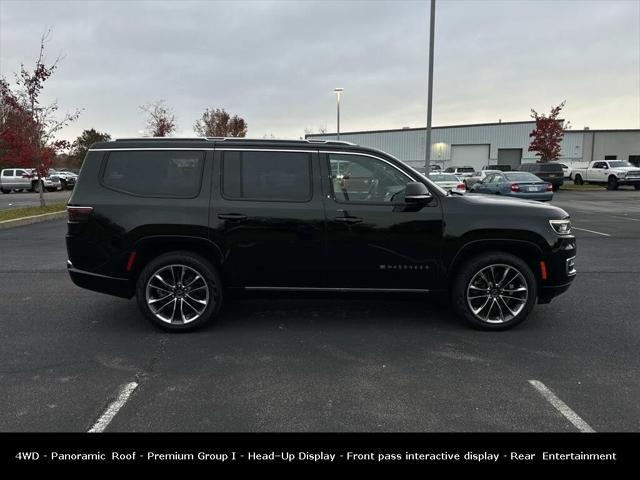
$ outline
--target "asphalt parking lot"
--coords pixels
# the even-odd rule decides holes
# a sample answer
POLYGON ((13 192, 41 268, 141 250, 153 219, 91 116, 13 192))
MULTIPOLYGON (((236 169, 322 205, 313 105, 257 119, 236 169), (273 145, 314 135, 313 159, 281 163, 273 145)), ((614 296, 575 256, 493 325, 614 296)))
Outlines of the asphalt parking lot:
POLYGON ((139 313, 135 303, 79 289, 72 284, 65 270, 64 220, 0 231, 0 307, 2 347, 0 351, 0 431, 89 431, 125 385, 131 386, 130 395, 105 430, 110 431, 533 431, 576 432, 579 428, 532 385, 542 384, 594 431, 640 431, 640 254, 640 191, 586 192, 560 191, 553 202, 571 213, 578 243, 578 276, 569 292, 547 305, 538 305, 528 320, 515 329, 497 333, 473 331, 455 319, 443 303, 414 298, 265 298, 230 302, 219 322, 198 333, 175 335, 158 332, 139 313))
MULTIPOLYGON (((32 192, 12 192, 8 194, 0 194, 0 210, 7 210, 15 208, 39 206, 40 205, 39 194, 32 192)), ((45 200, 50 203, 66 202, 73 191, 65 190, 60 190, 53 192, 44 192, 45 200)))

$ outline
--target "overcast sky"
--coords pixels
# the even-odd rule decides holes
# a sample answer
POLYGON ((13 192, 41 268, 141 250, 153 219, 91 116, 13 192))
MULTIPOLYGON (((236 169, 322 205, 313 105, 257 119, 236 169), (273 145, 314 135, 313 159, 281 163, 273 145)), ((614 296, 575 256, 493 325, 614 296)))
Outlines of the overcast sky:
MULTIPOLYGON (((45 99, 58 99, 61 109, 85 108, 79 120, 63 132, 62 138, 73 139, 84 129, 93 128, 119 136, 137 136, 145 123, 138 106, 163 97, 176 113, 179 135, 193 135, 192 125, 206 107, 220 107, 247 119, 250 138, 269 134, 285 138, 299 138, 306 128, 335 130, 335 87, 343 87, 340 130, 347 131, 425 126, 426 120, 428 1, 189 1, 28 1, 0 0, 0 74, 10 79, 21 63, 33 64, 38 52, 40 35, 50 26, 54 29, 46 50, 51 61, 61 52, 66 57, 46 87, 45 99)), ((640 0, 547 0, 438 0, 436 10, 433 125, 442 125, 527 120, 532 107, 543 112, 566 98, 565 118, 576 128, 640 128, 640 0)))

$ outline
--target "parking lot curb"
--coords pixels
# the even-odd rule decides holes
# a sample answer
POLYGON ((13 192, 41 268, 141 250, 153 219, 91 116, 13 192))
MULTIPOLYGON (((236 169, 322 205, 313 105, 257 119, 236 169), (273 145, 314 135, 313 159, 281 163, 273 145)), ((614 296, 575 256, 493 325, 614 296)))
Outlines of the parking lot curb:
POLYGON ((66 210, 64 211, 56 212, 25 217, 10 220, 0 221, 0 230, 6 229, 38 223, 58 219, 65 218, 67 214, 66 210))

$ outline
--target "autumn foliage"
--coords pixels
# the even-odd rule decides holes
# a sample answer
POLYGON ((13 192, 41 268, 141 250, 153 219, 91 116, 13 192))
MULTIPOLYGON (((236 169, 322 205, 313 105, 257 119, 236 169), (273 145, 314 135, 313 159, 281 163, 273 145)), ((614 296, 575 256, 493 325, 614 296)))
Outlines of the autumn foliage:
MULTIPOLYGON (((47 105, 41 104, 40 97, 47 81, 59 66, 60 56, 50 65, 45 64, 44 55, 45 45, 50 32, 41 37, 40 52, 33 70, 27 69, 23 64, 17 76, 14 89, 4 78, 0 78, 0 159, 3 164, 33 170, 37 181, 46 176, 58 152, 69 147, 68 141, 55 139, 58 132, 79 117, 80 110, 59 116, 57 101, 47 105)), ((44 206, 43 192, 40 188, 40 202, 44 206)))
POLYGON ((561 147, 561 142, 564 136, 564 126, 563 121, 558 119, 560 113, 565 104, 564 100, 560 105, 552 108, 549 115, 539 114, 533 108, 531 117, 535 119, 536 123, 535 129, 528 135, 532 138, 528 151, 537 151, 536 156, 540 156, 539 163, 545 163, 556 160, 560 157, 561 147))
POLYGON ((245 120, 237 115, 232 116, 223 109, 209 109, 207 108, 200 119, 194 124, 194 132, 200 136, 209 137, 245 137, 247 132, 248 126, 245 120))

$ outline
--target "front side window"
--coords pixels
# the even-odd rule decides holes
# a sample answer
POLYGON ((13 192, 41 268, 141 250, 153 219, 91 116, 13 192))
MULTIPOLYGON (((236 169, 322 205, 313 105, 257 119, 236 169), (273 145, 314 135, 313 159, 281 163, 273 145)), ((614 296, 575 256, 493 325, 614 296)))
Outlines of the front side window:
POLYGON ((413 180, 412 179, 385 161, 368 156, 340 154, 329 154, 331 177, 331 182, 334 198, 340 202, 388 203, 401 201, 407 183, 413 180))
POLYGON ((204 152, 190 151, 115 151, 109 153, 102 178, 102 183, 109 188, 134 195, 156 197, 177 197, 188 198, 196 196, 200 190, 204 160, 204 152))
POLYGON ((306 152, 250 151, 225 151, 223 157, 223 176, 222 187, 224 198, 235 200, 282 201, 303 202, 311 200, 311 154, 306 152))

